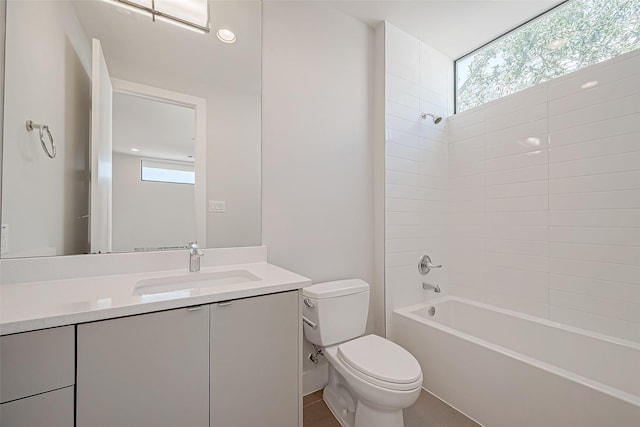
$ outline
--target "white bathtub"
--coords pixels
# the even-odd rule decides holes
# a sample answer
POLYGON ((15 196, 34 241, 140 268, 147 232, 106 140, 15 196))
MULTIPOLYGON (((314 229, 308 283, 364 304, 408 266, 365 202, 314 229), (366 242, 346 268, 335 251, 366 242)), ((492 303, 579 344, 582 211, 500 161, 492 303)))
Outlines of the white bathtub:
POLYGON ((442 297, 425 304, 394 310, 392 339, 412 353, 420 363, 424 376, 424 388, 482 425, 491 427, 640 427, 640 345, 456 297, 442 297), (428 315, 430 307, 435 307, 435 316, 428 315))

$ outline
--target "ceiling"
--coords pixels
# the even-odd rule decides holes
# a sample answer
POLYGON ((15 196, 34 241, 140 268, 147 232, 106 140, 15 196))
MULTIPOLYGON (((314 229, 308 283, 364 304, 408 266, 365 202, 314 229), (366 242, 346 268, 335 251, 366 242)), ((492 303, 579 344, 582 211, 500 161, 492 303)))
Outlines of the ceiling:
POLYGON ((162 80, 189 82, 193 93, 200 93, 204 87, 217 86, 254 94, 260 94, 261 46, 261 8, 259 0, 210 1, 211 32, 205 36, 165 22, 152 22, 151 18, 119 7, 109 2, 94 0, 72 0, 78 18, 88 37, 100 39, 110 73, 115 77, 146 83, 129 75, 151 76, 162 75, 162 80), (237 41, 232 44, 222 43, 215 34, 219 28, 230 28, 236 33, 237 41))
POLYGON ((193 162, 194 149, 195 131, 195 111, 191 108, 143 97, 123 93, 115 92, 113 98, 113 151, 131 155, 146 157, 193 162), (134 148, 140 151, 132 152, 130 148, 134 148))
POLYGON ((315 0, 313 1, 331 4, 336 8, 372 26, 383 20, 387 21, 440 51, 452 59, 457 59, 489 41, 559 4, 565 0, 424 0, 418 1, 396 0, 379 1, 361 0, 315 0))
MULTIPOLYGON (((109 65, 117 69, 123 64, 141 69, 162 70, 163 74, 189 79, 198 85, 215 81, 218 85, 260 93, 260 16, 259 0, 240 0, 210 1, 213 31, 221 27, 230 27, 238 34, 238 41, 232 45, 221 44, 214 34, 203 36, 163 23, 153 23, 147 18, 100 1, 73 0, 80 20, 89 36, 101 39, 109 65)), ((400 0, 373 1, 369 0, 292 0, 302 2, 327 4, 371 26, 385 20, 442 52, 452 59, 456 59, 515 27, 564 1, 560 0, 400 0)), ((282 0, 261 0, 267 2, 282 0)))

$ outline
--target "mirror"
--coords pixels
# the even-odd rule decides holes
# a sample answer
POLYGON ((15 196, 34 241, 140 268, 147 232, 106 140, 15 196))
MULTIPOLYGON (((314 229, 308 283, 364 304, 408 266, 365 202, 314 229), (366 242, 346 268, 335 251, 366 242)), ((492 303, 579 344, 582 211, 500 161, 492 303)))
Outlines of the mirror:
POLYGON ((201 247, 253 246, 261 244, 261 149, 261 3, 257 1, 209 1, 211 33, 203 34, 123 8, 111 0, 48 0, 36 1, 6 0, 6 23, 2 149, 2 258, 176 249, 185 247, 189 240, 199 240, 201 247), (215 34, 221 28, 234 30, 236 43, 223 43, 215 34), (50 158, 52 147, 48 132, 55 144, 56 157, 50 158), (26 120, 33 120, 33 130, 27 130, 26 120))

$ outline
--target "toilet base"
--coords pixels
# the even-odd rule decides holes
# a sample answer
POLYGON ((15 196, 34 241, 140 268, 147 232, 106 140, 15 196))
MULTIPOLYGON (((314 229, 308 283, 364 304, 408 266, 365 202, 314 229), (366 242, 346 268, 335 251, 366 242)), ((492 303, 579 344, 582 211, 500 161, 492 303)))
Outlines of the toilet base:
POLYGON ((403 414, 402 409, 399 409, 391 411, 383 411, 370 407, 360 399, 357 404, 354 427, 375 427, 379 426, 390 427, 404 427, 403 414))
POLYGON ((356 411, 350 411, 345 403, 343 398, 333 388, 325 387, 323 394, 323 399, 334 416, 338 421, 342 427, 404 427, 403 410, 387 411, 381 411, 370 407, 361 401, 356 402, 357 407, 356 411))
POLYGON ((332 387, 326 386, 323 392, 323 399, 334 416, 338 421, 342 427, 355 427, 355 410, 349 410, 349 405, 345 402, 344 395, 340 397, 340 393, 332 387))
POLYGON ((329 381, 323 392, 323 399, 331 411, 342 427, 404 427, 403 417, 403 413, 402 409, 396 409, 388 410, 369 405, 365 401, 356 399, 354 394, 347 385, 345 380, 340 373, 336 371, 334 367, 330 364, 329 371, 329 381))

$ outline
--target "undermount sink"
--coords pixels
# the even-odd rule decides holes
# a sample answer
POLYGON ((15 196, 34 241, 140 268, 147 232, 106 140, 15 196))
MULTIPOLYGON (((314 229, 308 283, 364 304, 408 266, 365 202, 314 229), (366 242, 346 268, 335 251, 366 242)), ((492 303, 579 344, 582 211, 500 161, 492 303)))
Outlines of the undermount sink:
POLYGON ((245 270, 232 270, 207 273, 191 273, 186 275, 147 279, 139 280, 135 286, 132 295, 137 296, 179 291, 193 289, 198 289, 218 286, 238 284, 262 280, 261 278, 245 270))

